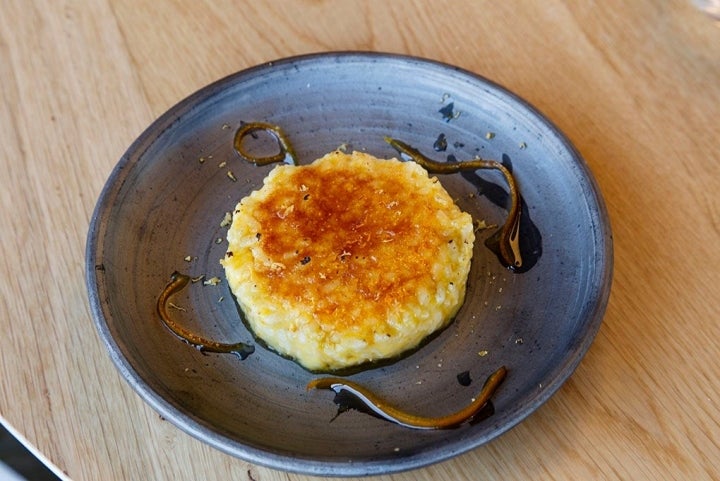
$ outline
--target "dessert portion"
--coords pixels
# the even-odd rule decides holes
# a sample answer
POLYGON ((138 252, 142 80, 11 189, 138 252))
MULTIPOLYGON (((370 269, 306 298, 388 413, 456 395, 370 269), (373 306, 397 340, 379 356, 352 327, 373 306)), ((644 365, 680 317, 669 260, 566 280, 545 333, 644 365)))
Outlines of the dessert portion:
POLYGON ((474 243, 472 217, 459 209, 437 179, 416 163, 376 158, 366 153, 334 151, 306 166, 279 165, 270 172, 261 188, 240 201, 235 210, 227 236, 228 249, 222 262, 229 285, 252 331, 264 344, 312 371, 335 371, 392 358, 418 346, 427 336, 448 325, 463 303, 474 243))

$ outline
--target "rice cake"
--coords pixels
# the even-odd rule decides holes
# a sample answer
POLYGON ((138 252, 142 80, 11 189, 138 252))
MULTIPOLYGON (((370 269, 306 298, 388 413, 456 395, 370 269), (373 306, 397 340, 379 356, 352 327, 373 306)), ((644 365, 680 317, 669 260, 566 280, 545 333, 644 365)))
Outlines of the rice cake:
POLYGON ((228 247, 223 263, 228 283, 254 334, 271 348, 312 371, 334 371, 394 357, 418 346, 424 338, 447 325, 463 303, 475 236, 471 216, 461 211, 439 182, 416 163, 377 158, 362 152, 345 153, 336 150, 306 166, 277 165, 265 178, 263 187, 238 202, 227 237, 228 247))

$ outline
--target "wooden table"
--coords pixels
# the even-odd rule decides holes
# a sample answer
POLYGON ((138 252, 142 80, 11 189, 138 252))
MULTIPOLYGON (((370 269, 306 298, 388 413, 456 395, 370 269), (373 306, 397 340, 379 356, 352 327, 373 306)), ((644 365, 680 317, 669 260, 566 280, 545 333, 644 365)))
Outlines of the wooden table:
POLYGON ((416 55, 451 63, 491 78, 533 103, 564 131, 589 163, 607 202, 615 241, 615 277, 606 317, 593 346, 573 376, 554 397, 523 423, 493 442, 450 461, 391 477, 395 480, 520 479, 720 479, 720 321, 720 24, 695 8, 690 0, 581 2, 377 1, 299 1, 275 2, 100 0, 91 2, 3 0, 0 5, 0 195, 1 283, 0 288, 0 414, 3 420, 60 473, 74 480, 305 480, 310 478, 251 465, 208 447, 161 419, 117 373, 91 321, 84 280, 84 250, 89 218, 101 188, 122 153, 147 125, 176 102, 212 81, 246 67, 287 56, 329 50, 372 50, 416 55))

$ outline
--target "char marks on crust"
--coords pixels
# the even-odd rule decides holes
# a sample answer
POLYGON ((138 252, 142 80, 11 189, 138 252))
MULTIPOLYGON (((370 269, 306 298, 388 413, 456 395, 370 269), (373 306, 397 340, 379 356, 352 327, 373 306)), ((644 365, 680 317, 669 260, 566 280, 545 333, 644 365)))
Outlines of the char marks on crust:
POLYGON ((315 168, 294 169, 283 181, 283 188, 275 190, 259 204, 254 214, 260 225, 260 241, 263 251, 278 264, 267 265, 262 274, 274 285, 274 294, 289 299, 298 299, 313 306, 316 314, 322 317, 325 323, 347 324, 359 321, 349 312, 355 305, 347 305, 348 292, 352 292, 374 310, 370 315, 383 316, 394 306, 400 305, 417 291, 417 285, 426 275, 427 267, 437 255, 437 246, 444 242, 441 227, 432 211, 437 206, 428 206, 425 197, 417 195, 413 185, 408 185, 402 176, 393 176, 385 169, 384 175, 349 166, 331 169, 315 168), (327 286, 342 286, 342 289, 331 289, 327 286))

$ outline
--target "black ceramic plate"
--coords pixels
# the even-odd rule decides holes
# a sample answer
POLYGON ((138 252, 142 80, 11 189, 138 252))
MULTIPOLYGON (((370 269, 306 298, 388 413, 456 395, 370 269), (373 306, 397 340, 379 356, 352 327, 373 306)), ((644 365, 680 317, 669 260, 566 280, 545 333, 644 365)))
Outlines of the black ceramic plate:
MULTIPOLYGON (((287 59, 253 68, 218 81, 179 103, 151 125, 123 155, 101 194, 90 227, 87 249, 87 281, 94 320, 115 364, 134 389, 164 417, 192 435, 228 453, 260 465, 317 475, 367 475, 405 470, 444 460, 490 441, 528 416, 556 391, 579 363, 600 325, 609 293, 612 267, 611 236, 603 201, 585 163, 558 129, 527 103, 490 81, 454 67, 420 59, 381 54, 333 53, 287 59), (415 431, 351 410, 338 416, 331 391, 306 391, 305 385, 316 376, 257 344, 255 353, 243 361, 232 355, 205 354, 178 340, 162 325, 155 311, 156 299, 174 271, 224 278, 219 261, 225 251, 223 216, 244 196, 259 187, 272 166, 258 167, 241 160, 232 148, 234 134, 241 122, 266 121, 283 127, 304 164, 342 145, 384 158, 398 155, 383 140, 385 134, 401 139, 439 160, 470 159, 477 155, 502 161, 513 170, 523 196, 523 272, 508 272, 483 242, 492 229, 478 231, 466 302, 451 326, 414 354, 392 364, 350 376, 408 411, 426 415, 448 414, 467 404, 491 372, 504 364, 510 372, 493 399, 494 415, 479 422, 448 430, 415 431), (457 375, 468 372, 471 386, 460 385, 457 375), (437 141, 442 133, 448 145, 443 151, 437 141)), ((217 340, 255 342, 241 321, 226 282, 215 286, 194 283, 174 299, 181 322, 217 340)), ((441 181, 462 208, 489 225, 503 222, 507 198, 505 183, 495 172, 482 171, 475 174, 442 176, 441 181)))

